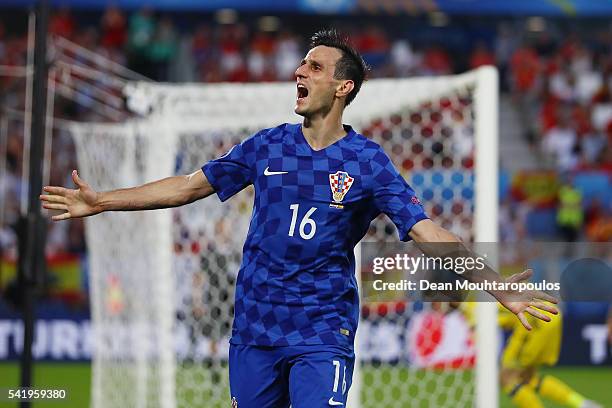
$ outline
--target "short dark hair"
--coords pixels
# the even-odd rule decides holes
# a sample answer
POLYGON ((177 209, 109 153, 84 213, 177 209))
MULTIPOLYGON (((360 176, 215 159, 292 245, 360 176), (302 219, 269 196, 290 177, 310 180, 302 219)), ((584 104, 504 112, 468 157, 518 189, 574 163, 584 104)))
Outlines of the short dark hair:
POLYGON ((328 30, 321 30, 315 33, 310 40, 310 49, 320 46, 332 47, 340 50, 342 54, 341 58, 337 61, 334 74, 334 78, 344 80, 349 79, 354 82, 354 88, 347 96, 345 106, 348 106, 353 100, 359 91, 363 82, 366 80, 366 75, 369 68, 359 53, 350 43, 347 37, 342 35, 332 28, 328 30))

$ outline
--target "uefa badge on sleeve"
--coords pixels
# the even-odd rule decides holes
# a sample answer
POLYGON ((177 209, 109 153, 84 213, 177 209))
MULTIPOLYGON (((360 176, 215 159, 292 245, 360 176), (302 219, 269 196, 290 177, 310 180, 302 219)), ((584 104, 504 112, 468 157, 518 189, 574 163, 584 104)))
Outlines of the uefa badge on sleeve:
POLYGON ((342 202, 342 201, 352 185, 354 181, 354 178, 350 177, 348 173, 342 171, 338 171, 334 174, 330 174, 329 177, 330 185, 334 202, 329 205, 332 207, 341 209, 344 207, 338 204, 342 202))
POLYGON ((236 397, 234 397, 236 396, 232 397, 231 402, 231 408, 238 408, 238 403, 236 397))

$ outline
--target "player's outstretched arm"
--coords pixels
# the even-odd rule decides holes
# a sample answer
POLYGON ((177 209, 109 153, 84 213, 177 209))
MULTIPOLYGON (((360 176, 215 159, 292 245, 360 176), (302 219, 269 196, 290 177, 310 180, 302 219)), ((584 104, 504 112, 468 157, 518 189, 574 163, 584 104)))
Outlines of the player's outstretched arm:
POLYGON ((43 190, 47 193, 40 196, 45 209, 65 211, 51 218, 55 221, 91 216, 106 211, 129 211, 157 209, 181 206, 206 197, 214 192, 212 187, 201 170, 188 175, 169 177, 136 187, 102 192, 97 192, 87 183, 80 178, 76 170, 72 170, 72 178, 77 188, 71 189, 54 186, 46 186, 43 190))
MULTIPOLYGON (((551 321, 550 317, 540 311, 542 310, 554 314, 559 313, 555 306, 546 302, 559 303, 556 298, 542 291, 532 290, 521 291, 515 290, 498 290, 490 292, 502 305, 515 314, 526 329, 531 330, 531 326, 526 318, 525 312, 544 321, 551 321)), ((426 218, 414 225, 410 233, 411 237, 425 254, 429 256, 443 256, 446 254, 436 253, 443 247, 434 243, 461 243, 460 239, 450 232, 426 218), (430 243, 435 245, 426 245, 430 243)), ((533 271, 529 270, 512 275, 508 278, 504 278, 488 267, 481 270, 466 271, 462 276, 472 282, 484 282, 517 283, 529 281, 533 271)), ((462 245, 465 251, 470 250, 462 245)))

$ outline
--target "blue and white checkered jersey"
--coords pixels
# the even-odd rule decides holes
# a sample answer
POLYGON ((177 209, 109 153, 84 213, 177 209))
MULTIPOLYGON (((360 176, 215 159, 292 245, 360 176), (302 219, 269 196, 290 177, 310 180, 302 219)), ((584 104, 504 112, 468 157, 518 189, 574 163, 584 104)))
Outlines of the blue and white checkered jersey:
POLYGON ((221 201, 226 200, 249 185, 255 186, 254 205, 235 292, 235 313, 231 340, 232 344, 272 346, 313 345, 326 344, 353 347, 359 312, 359 302, 355 270, 354 247, 365 235, 372 220, 382 212, 389 216, 398 229, 400 240, 410 240, 408 233, 417 222, 428 217, 413 190, 401 176, 380 146, 346 126, 347 136, 321 150, 313 150, 305 139, 299 124, 284 124, 274 128, 262 130, 234 147, 223 156, 204 165, 202 169, 221 201))

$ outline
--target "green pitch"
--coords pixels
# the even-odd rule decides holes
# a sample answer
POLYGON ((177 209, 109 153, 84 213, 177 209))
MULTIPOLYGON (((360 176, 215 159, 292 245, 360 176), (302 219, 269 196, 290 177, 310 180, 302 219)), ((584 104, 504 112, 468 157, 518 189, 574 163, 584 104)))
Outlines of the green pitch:
MULTIPOLYGON (((89 364, 79 363, 70 363, 66 364, 52 363, 40 363, 35 365, 33 383, 35 387, 50 389, 65 389, 67 393, 67 398, 66 402, 41 402, 32 404, 32 408, 42 408, 46 407, 55 408, 85 408, 89 406, 91 372, 89 364)), ((18 363, 4 363, 3 361, 0 365, 0 388, 15 387, 19 385, 19 367, 18 363)), ((0 401, 0 407, 18 408, 18 403, 7 403, 3 395, 0 401)))
MULTIPOLYGON (((55 407, 70 408, 85 408, 89 405, 91 372, 89 365, 76 363, 64 364, 42 363, 36 365, 34 382, 36 386, 57 389, 62 388, 67 390, 69 396, 67 403, 47 402, 32 404, 33 408, 55 407)), ((578 367, 551 368, 544 372, 558 377, 583 394, 601 403, 606 407, 612 408, 612 394, 609 389, 612 379, 612 368, 578 367)), ((363 370, 364 379, 363 388, 371 392, 383 394, 389 391, 380 383, 381 379, 393 379, 393 381, 408 381, 409 371, 404 368, 391 366, 374 368, 366 366, 363 370), (377 383, 371 383, 373 370, 377 370, 377 383)), ((18 365, 14 363, 0 363, 0 388, 17 386, 19 375, 18 365)), ((432 375, 441 377, 435 383, 443 384, 451 379, 443 373, 439 373, 410 371, 411 375, 432 377, 432 375)), ((18 404, 0 401, 0 407, 17 408, 18 404)), ((507 398, 502 397, 501 408, 511 408, 512 406, 507 398)), ((416 406, 428 406, 419 404, 403 407, 395 404, 389 408, 412 408, 416 406)), ((468 382, 471 375, 467 371, 462 377, 468 382)), ((556 405, 547 403, 546 408, 561 408, 556 405)), ((178 373, 188 378, 189 373, 178 373)), ((226 380, 221 382, 226 385, 226 380)), ((379 404, 375 408, 381 408, 379 404)))
MULTIPOLYGON (((612 394, 609 387, 612 383, 612 368, 608 367, 565 367, 556 367, 542 370, 542 374, 548 374, 553 375, 565 382, 574 389, 586 397, 595 400, 607 408, 612 408, 612 394)), ((513 407, 509 399, 504 396, 502 400, 501 408, 508 408, 513 407)), ((546 408, 562 408, 562 406, 553 403, 545 402, 546 408)))

